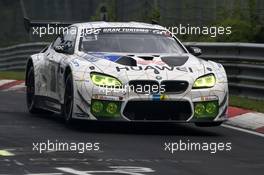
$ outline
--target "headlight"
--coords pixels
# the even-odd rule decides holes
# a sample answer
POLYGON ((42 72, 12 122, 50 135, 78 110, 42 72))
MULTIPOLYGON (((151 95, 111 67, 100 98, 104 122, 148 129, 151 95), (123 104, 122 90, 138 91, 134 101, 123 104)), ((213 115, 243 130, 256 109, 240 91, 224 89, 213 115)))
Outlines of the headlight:
POLYGON ((110 76, 97 73, 91 73, 91 78, 93 83, 98 86, 105 86, 118 87, 122 86, 122 83, 116 78, 110 76))
POLYGON ((216 79, 214 75, 213 74, 209 74, 204 76, 198 78, 198 79, 195 80, 193 87, 194 89, 199 88, 209 88, 214 86, 216 82, 216 79))

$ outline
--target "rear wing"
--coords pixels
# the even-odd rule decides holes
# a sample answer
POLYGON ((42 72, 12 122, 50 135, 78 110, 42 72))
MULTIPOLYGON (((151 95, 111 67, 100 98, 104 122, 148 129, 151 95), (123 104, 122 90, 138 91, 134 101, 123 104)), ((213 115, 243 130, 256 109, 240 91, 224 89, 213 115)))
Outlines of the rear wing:
POLYGON ((66 21, 60 22, 62 21, 57 21, 41 20, 30 20, 29 18, 25 17, 24 18, 24 25, 27 32, 29 33, 31 28, 36 27, 47 27, 48 25, 54 27, 65 27, 70 26, 70 25, 75 23, 79 23, 81 21, 66 21))

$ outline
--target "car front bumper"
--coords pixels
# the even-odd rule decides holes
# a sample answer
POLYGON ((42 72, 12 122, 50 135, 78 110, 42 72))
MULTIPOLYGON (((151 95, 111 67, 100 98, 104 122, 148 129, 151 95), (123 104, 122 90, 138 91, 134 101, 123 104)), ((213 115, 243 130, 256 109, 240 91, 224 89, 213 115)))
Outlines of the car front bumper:
POLYGON ((82 88, 85 84, 80 84, 76 92, 76 97, 77 95, 75 114, 72 118, 95 120, 125 121, 137 121, 180 122, 221 122, 227 120, 228 92, 227 83, 222 86, 220 91, 217 87, 206 89, 187 89, 186 92, 179 94, 152 94, 148 95, 142 94, 138 94, 134 92, 127 93, 117 92, 110 92, 106 93, 101 91, 101 89, 93 87, 94 88, 82 88), (217 114, 208 116, 205 114, 197 117, 195 107, 197 103, 207 103, 210 102, 215 102, 217 105, 217 114), (94 102, 102 102, 103 105, 98 104, 94 105, 94 102), (92 109, 96 106, 95 110, 92 109))

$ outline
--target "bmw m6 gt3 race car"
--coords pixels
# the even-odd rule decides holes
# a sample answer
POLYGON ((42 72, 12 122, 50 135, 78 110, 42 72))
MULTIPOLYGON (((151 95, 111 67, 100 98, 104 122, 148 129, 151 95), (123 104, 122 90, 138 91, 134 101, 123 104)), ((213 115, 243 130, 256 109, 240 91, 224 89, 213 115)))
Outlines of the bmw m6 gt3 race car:
POLYGON ((26 69, 27 105, 30 113, 40 113, 49 111, 62 114, 68 122, 74 119, 126 121, 192 122, 199 126, 217 126, 227 119, 228 91, 227 76, 222 65, 212 61, 207 61, 196 57, 202 52, 199 48, 192 47, 186 48, 178 39, 162 26, 135 22, 118 23, 114 22, 91 22, 74 24, 70 26, 47 47, 39 53, 33 55, 28 59, 26 69))

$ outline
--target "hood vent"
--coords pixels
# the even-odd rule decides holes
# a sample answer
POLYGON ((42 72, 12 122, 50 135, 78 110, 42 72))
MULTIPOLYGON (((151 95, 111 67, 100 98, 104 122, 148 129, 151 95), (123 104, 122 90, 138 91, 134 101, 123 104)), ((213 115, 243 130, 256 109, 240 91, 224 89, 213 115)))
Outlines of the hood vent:
POLYGON ((122 65, 131 66, 137 66, 137 64, 136 60, 132 58, 127 56, 124 56, 120 58, 115 62, 122 65))
POLYGON ((181 65, 185 64, 189 57, 187 56, 168 56, 166 57, 162 57, 161 60, 168 65, 173 67, 174 66, 183 66, 181 65))
POLYGON ((152 56, 138 56, 138 57, 143 59, 146 60, 153 60, 154 57, 152 56))

